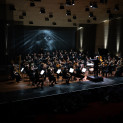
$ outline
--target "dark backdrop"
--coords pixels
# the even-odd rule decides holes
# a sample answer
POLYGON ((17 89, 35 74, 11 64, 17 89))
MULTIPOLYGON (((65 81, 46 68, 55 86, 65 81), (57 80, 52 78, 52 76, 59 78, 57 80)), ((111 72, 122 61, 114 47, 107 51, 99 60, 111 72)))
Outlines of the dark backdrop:
POLYGON ((82 26, 84 27, 83 30, 83 49, 86 53, 87 51, 89 55, 92 56, 95 54, 95 48, 96 34, 96 25, 94 24, 89 24, 82 26))
POLYGON ((51 28, 46 27, 22 26, 16 26, 12 27, 13 26, 9 27, 9 39, 11 43, 10 46, 10 54, 13 53, 11 54, 17 55, 21 54, 34 53, 34 52, 38 53, 40 50, 42 48, 47 51, 60 50, 66 50, 75 49, 75 36, 76 28, 62 28, 54 27, 56 28, 50 27, 51 28))
POLYGON ((123 38, 123 18, 118 18, 120 19, 115 19, 111 21, 110 21, 109 25, 109 29, 108 42, 108 49, 109 51, 112 55, 116 55, 117 51, 117 47, 116 49, 117 45, 117 38, 119 32, 119 40, 120 38, 119 42, 120 40, 119 53, 121 53, 122 57, 123 55, 123 46, 122 48, 123 44, 123 40, 122 42, 123 38))

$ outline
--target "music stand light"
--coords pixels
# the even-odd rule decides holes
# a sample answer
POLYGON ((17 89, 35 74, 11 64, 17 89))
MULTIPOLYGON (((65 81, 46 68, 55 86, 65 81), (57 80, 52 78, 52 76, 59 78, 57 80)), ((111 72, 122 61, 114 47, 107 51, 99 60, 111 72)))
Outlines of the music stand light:
POLYGON ((84 74, 86 72, 86 68, 83 68, 82 71, 84 74))
POLYGON ((69 72, 72 73, 74 72, 74 69, 72 68, 70 68, 69 72))
POLYGON ((43 75, 45 71, 43 70, 41 70, 40 74, 43 75))
POLYGON ((60 74, 61 73, 61 69, 58 69, 57 72, 57 74, 60 74))

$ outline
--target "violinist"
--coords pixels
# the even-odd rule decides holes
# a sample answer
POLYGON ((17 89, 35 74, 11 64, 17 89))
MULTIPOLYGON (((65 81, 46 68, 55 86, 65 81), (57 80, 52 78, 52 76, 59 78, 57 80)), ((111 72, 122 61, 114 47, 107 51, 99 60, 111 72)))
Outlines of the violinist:
POLYGON ((66 84, 68 84, 70 80, 71 76, 70 73, 69 73, 67 68, 65 67, 62 73, 62 78, 65 79, 66 79, 66 84))
POLYGON ((76 70, 75 78, 76 77, 80 78, 78 79, 80 80, 78 81, 83 80, 84 76, 82 73, 82 72, 79 66, 78 66, 76 70))
POLYGON ((45 79, 45 73, 44 75, 45 71, 43 70, 38 74, 39 80, 38 78, 37 88, 39 84, 41 84, 41 88, 43 88, 44 83, 45 79))

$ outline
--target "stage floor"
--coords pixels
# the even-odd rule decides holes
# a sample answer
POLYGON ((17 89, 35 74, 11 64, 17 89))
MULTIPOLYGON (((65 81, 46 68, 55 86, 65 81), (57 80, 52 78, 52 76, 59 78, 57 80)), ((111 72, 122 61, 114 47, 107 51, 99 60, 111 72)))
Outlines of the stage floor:
MULTIPOLYGON (((54 85, 53 87, 48 86, 44 86, 43 89, 39 87, 39 88, 29 85, 29 82, 18 82, 20 83, 12 82, 8 82, 4 83, 3 89, 2 86, 0 88, 0 104, 2 104, 12 102, 22 101, 26 100, 39 98, 46 97, 50 96, 63 94, 68 93, 87 90, 98 88, 102 88, 105 87, 118 85, 123 84, 123 77, 112 77, 110 78, 103 78, 103 81, 99 82, 85 81, 80 81, 70 82, 70 84, 62 83, 64 82, 59 81, 59 83, 54 85), (7 86, 13 86, 14 84, 13 90, 9 89, 8 93, 7 90, 5 91, 2 90, 7 89, 7 86), (6 87, 5 85, 6 83, 6 87)), ((2 83, 0 83, 0 85, 2 85, 2 83)))

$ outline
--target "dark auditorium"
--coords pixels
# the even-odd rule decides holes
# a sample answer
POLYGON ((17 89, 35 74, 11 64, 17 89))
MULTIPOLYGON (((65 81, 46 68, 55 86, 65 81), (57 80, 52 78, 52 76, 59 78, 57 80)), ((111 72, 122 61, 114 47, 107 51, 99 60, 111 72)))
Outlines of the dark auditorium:
POLYGON ((123 52, 123 0, 0 0, 0 114, 0 123, 122 123, 123 121, 123 52))

